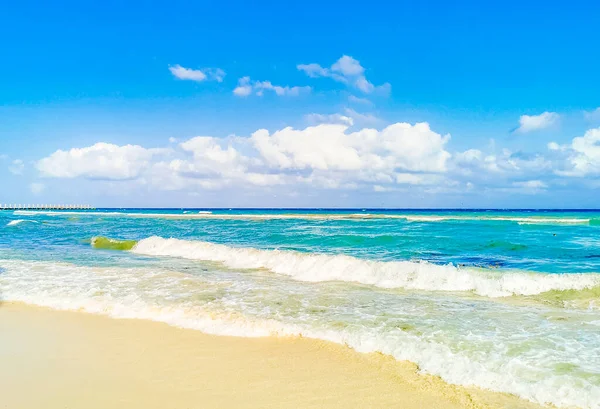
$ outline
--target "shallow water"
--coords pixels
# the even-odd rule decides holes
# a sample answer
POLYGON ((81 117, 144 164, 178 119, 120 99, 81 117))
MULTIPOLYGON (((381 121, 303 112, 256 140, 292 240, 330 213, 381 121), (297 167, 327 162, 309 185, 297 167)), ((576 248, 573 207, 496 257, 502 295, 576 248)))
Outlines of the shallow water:
POLYGON ((295 334, 343 343, 363 352, 378 351, 417 363, 423 371, 441 376, 448 382, 513 393, 529 400, 565 407, 600 408, 600 212, 503 211, 443 211, 217 210, 152 210, 127 209, 90 212, 0 212, 0 288, 3 298, 64 309, 79 309, 120 317, 136 317, 162 321, 211 333, 244 336, 295 334))

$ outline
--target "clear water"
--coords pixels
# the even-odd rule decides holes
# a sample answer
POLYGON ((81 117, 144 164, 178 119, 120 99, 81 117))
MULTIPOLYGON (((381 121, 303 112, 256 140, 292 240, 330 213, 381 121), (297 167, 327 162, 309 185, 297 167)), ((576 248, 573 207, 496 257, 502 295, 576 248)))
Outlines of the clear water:
POLYGON ((109 209, 92 212, 0 212, 0 297, 63 309, 78 309, 119 317, 134 317, 157 320, 210 333, 243 336, 262 336, 295 334, 339 342, 363 352, 378 351, 417 363, 422 371, 442 376, 448 382, 513 393, 529 400, 563 407, 600 408, 600 211, 514 211, 234 210, 182 209, 176 210, 109 209), (133 240, 138 243, 129 250, 106 249, 132 247, 116 240, 133 240))

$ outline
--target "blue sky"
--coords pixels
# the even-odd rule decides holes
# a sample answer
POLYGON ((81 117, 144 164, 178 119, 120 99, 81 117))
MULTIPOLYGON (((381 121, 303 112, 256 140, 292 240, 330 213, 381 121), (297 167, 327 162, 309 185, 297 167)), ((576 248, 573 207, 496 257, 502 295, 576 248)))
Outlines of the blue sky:
POLYGON ((347 2, 176 2, 22 2, 5 5, 0 16, 1 53, 0 82, 0 202, 82 202, 100 206, 152 206, 515 207, 596 207, 600 184, 600 91, 597 23, 600 19, 600 5, 593 1, 557 4, 545 2, 504 2, 492 5, 481 2, 386 2, 362 4, 347 2))

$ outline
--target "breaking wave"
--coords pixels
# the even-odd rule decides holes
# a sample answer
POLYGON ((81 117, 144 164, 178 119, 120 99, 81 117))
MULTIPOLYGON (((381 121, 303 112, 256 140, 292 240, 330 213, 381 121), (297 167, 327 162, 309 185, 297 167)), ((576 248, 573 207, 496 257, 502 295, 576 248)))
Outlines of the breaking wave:
POLYGON ((361 259, 346 255, 334 255, 310 253, 282 250, 267 250, 252 248, 234 247, 206 242, 163 238, 155 236, 140 241, 130 250, 137 254, 152 256, 166 256, 223 263, 227 267, 241 269, 265 269, 278 274, 289 276, 297 280, 313 282, 334 281, 353 282, 385 288, 401 288, 411 290, 459 292, 472 292, 478 295, 489 297, 526 296, 556 291, 570 290, 579 291, 600 286, 600 273, 551 274, 520 271, 509 271, 503 272, 470 268, 460 268, 451 264, 439 265, 426 262, 400 261, 381 261, 361 259))
MULTIPOLYGON (((433 337, 429 334, 410 330, 409 326, 400 327, 396 321, 375 323, 368 303, 358 308, 365 314, 363 321, 349 325, 334 325, 320 314, 311 313, 311 305, 292 304, 270 311, 268 299, 255 299, 256 291, 247 291, 248 287, 232 282, 220 296, 226 298, 220 302, 204 302, 203 293, 217 294, 222 283, 209 281, 183 273, 162 271, 153 268, 87 267, 65 263, 0 260, 3 269, 0 280, 6 300, 23 302, 63 310, 83 311, 119 318, 134 318, 164 322, 174 326, 199 330, 210 334, 251 337, 299 335, 334 342, 351 347, 360 352, 380 352, 401 360, 416 362, 423 372, 439 375, 447 382, 469 386, 474 385, 493 390, 512 393, 538 403, 548 403, 567 408, 575 406, 588 409, 600 409, 600 389, 597 375, 586 371, 585 362, 597 356, 587 347, 593 340, 573 341, 578 334, 569 329, 568 321, 538 321, 531 311, 523 317, 524 327, 535 332, 515 337, 512 326, 498 327, 489 334, 479 320, 470 321, 467 310, 460 310, 446 318, 455 324, 467 323, 480 338, 482 350, 474 352, 455 344, 452 337, 433 337), (552 363, 567 363, 570 371, 552 369, 552 363), (554 345, 571 345, 571 348, 553 348, 554 345), (496 347, 489 351, 489 337, 496 347), (299 308, 290 314, 285 311, 291 308, 299 308)), ((506 315, 505 307, 492 307, 484 315, 496 311, 501 316, 506 315)), ((361 316, 348 310, 346 315, 361 316)), ((348 296, 342 292, 339 297, 348 296)), ((456 342, 463 342, 459 336, 456 342)))

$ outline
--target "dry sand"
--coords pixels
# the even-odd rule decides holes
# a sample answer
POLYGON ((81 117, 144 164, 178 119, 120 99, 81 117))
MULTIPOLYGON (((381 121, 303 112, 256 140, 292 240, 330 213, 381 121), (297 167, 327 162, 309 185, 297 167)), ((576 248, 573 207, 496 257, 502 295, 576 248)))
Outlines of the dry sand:
POLYGON ((239 338, 206 335, 197 331, 175 328, 161 323, 139 320, 119 320, 85 313, 57 311, 15 303, 4 303, 0 307, 0 408, 15 409, 127 409, 292 408, 399 408, 408 409, 499 408, 522 409, 539 407, 511 396, 448 385, 436 377, 418 374, 416 365, 377 354, 361 354, 338 344, 300 338, 239 338))

